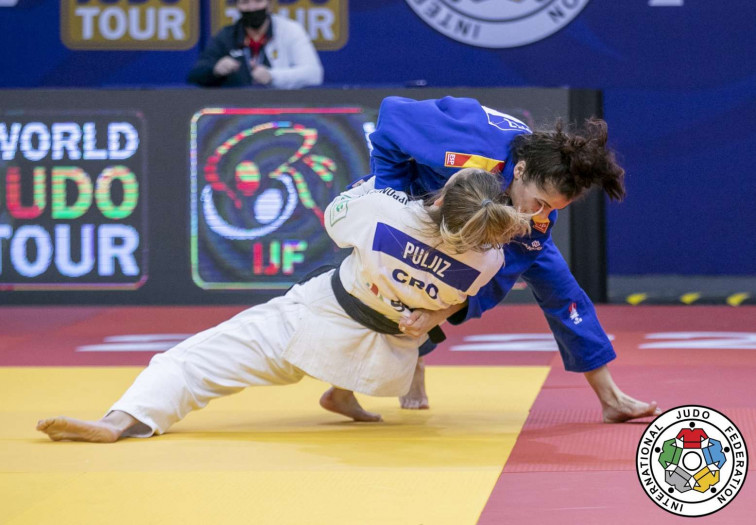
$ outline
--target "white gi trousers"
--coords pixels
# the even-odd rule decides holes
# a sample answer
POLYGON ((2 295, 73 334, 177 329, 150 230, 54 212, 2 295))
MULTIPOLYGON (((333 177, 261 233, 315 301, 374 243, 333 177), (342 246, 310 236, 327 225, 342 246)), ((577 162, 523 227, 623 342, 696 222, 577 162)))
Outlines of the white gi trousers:
POLYGON ((401 396, 408 391, 418 357, 418 348, 425 338, 380 334, 366 328, 350 318, 336 301, 330 282, 332 272, 327 272, 291 289, 286 295, 246 310, 217 326, 195 335, 162 354, 155 355, 125 394, 109 409, 128 413, 141 422, 123 435, 145 438, 155 433, 161 434, 191 411, 206 406, 212 399, 236 393, 249 386, 288 384, 298 382, 306 374, 342 388, 376 396, 401 396))

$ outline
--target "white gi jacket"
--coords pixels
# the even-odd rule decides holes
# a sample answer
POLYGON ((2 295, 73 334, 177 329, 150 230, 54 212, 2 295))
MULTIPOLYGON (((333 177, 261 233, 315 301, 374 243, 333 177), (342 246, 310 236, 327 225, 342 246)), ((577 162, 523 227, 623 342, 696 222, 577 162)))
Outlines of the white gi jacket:
MULTIPOLYGON (((504 262, 501 250, 455 254, 443 246, 434 249, 440 240, 427 234, 427 215, 420 201, 410 201, 406 194, 391 189, 375 190, 372 179, 334 200, 325 211, 325 226, 332 239, 342 248, 354 247, 353 253, 345 259, 340 268, 340 277, 345 290, 374 310, 395 321, 410 314, 411 309, 439 310, 465 301, 468 295, 473 295, 494 276, 504 262)), ((327 312, 310 304, 312 311, 311 326, 302 328, 309 345, 291 344, 284 352, 286 360, 313 376, 341 387, 372 395, 387 396, 404 395, 409 389, 418 355, 417 348, 426 338, 415 339, 405 335, 387 335, 366 330, 347 316, 330 296, 328 302, 338 310, 327 312)))

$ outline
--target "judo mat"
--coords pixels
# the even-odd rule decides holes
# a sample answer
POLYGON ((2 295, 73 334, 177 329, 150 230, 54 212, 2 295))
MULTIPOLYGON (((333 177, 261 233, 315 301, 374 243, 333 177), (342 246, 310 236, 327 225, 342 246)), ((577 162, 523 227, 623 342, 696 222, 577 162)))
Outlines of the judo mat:
MULTIPOLYGON (((564 372, 546 324, 536 306, 503 306, 487 314, 485 319, 446 329, 449 340, 426 359, 430 411, 401 411, 396 399, 359 396, 366 409, 382 413, 383 423, 355 423, 319 408, 318 398, 328 385, 309 378, 293 386, 252 388, 193 413, 163 436, 145 440, 129 439, 110 445, 53 442, 33 428, 38 419, 62 414, 83 419, 98 419, 155 353, 238 312, 241 307, 43 307, 0 307, 0 523, 21 524, 157 523, 368 524, 637 523, 682 523, 685 519, 664 512, 643 493, 634 469, 635 449, 649 420, 623 425, 602 425, 596 398, 581 376, 564 372)), ((616 382, 629 394, 644 400, 657 399, 663 409, 685 404, 703 404, 723 412, 738 425, 750 450, 756 450, 756 332, 756 307, 600 307, 598 312, 620 355, 611 367, 616 382)), ((754 523, 756 490, 750 477, 734 501, 718 513, 698 519, 697 523, 754 523)))

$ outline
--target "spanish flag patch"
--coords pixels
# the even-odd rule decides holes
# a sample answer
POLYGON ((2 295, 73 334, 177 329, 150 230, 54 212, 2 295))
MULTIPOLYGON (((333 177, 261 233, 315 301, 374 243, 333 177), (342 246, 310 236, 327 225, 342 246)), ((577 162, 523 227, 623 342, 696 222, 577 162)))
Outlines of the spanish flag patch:
POLYGON ((446 167, 467 168, 477 168, 496 173, 500 173, 503 169, 505 162, 500 160, 488 158, 478 155, 469 154, 454 152, 446 152, 444 166, 446 167))

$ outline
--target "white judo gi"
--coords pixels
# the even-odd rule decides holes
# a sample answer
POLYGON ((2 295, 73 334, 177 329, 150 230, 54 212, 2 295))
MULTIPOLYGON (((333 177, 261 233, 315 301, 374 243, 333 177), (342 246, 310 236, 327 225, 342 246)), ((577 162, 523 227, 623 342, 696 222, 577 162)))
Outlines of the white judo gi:
MULTIPOLYGON (((296 383, 306 374, 341 388, 376 396, 401 396, 409 389, 418 357, 418 347, 427 338, 382 334, 366 328, 350 317, 337 302, 331 284, 333 270, 295 286, 283 296, 246 310, 215 327, 197 334, 164 353, 156 355, 123 396, 109 409, 126 412, 141 422, 123 435, 144 437, 163 432, 193 410, 204 407, 211 399, 238 392, 248 386, 296 383)), ((438 310, 463 302, 494 276, 504 262, 502 250, 454 254, 427 233, 426 214, 420 201, 410 201, 405 194, 391 189, 375 190, 372 179, 336 198, 325 211, 325 223, 328 233, 338 246, 354 249, 337 270, 345 290, 375 311, 396 322, 414 309, 438 310)))

